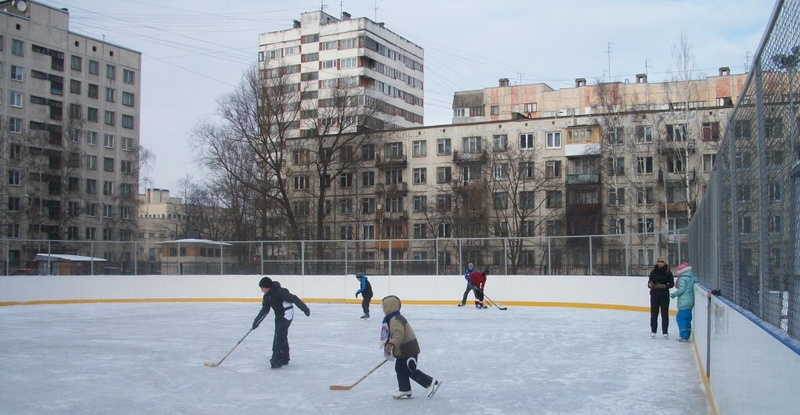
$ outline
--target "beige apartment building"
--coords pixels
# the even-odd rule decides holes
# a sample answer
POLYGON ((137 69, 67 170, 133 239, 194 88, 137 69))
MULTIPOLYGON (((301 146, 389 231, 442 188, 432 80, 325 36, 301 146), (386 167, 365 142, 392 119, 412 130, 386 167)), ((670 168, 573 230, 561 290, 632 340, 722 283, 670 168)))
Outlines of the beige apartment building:
MULTIPOLYGON (((675 232, 686 227, 710 176, 726 121, 740 92, 744 76, 723 73, 718 77, 684 83, 584 85, 556 91, 544 85, 501 87, 455 94, 454 101, 458 123, 374 133, 356 152, 362 164, 336 178, 314 178, 297 159, 292 169, 296 184, 324 180, 332 183, 322 239, 347 240, 359 247, 355 261, 368 272, 388 259, 450 266, 456 270, 468 262, 530 273, 585 273, 590 263, 594 273, 612 272, 641 273, 652 267, 656 257, 663 256, 674 262, 686 257, 685 239, 675 232), (514 102, 524 103, 531 92, 529 112, 518 115, 514 102), (489 115, 480 115, 480 109, 495 106, 501 107, 489 115), (468 97, 481 97, 465 105, 468 97), (481 239, 503 237, 507 240, 481 239)), ((313 198, 305 203, 310 187, 302 187, 293 198, 298 215, 308 217, 308 226, 313 227, 313 198)), ((303 147, 303 139, 294 144, 303 147)))
POLYGON ((377 130, 386 130, 423 125, 424 91, 423 87, 424 69, 423 49, 368 18, 352 18, 344 12, 339 19, 322 11, 301 13, 300 20, 295 20, 292 29, 259 34, 259 67, 268 79, 281 80, 281 86, 286 94, 299 94, 302 108, 301 118, 292 120, 291 128, 296 131, 294 136, 311 136, 337 122, 342 123, 332 109, 338 106, 336 101, 342 91, 347 91, 347 106, 352 109, 350 113, 355 119, 346 121, 342 128, 361 126, 377 130))
POLYGON ((6 240, 6 249, 2 250, 3 273, 12 273, 21 268, 30 268, 38 253, 73 254, 104 258, 116 268, 132 261, 134 255, 130 242, 136 238, 140 96, 141 53, 124 47, 74 33, 69 28, 69 11, 26 0, 0 1, 0 144, 0 172, 4 180, 0 192, 0 237, 6 240), (45 245, 34 241, 52 240, 45 245))

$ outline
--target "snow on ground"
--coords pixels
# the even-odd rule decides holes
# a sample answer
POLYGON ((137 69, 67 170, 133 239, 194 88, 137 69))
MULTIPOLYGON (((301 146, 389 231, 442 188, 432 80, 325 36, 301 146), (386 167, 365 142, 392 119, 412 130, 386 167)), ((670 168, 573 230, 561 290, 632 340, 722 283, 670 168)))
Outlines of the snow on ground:
POLYGON ((711 414, 694 356, 694 343, 676 343, 677 327, 672 319, 670 340, 649 337, 649 314, 639 312, 593 309, 511 307, 506 311, 469 307, 404 305, 401 311, 413 326, 421 345, 420 369, 444 383, 434 398, 426 398, 422 387, 412 382, 414 399, 397 401, 390 396, 398 388, 392 362, 387 363, 350 391, 329 391, 330 384, 350 385, 383 360, 378 338, 382 314, 378 305, 372 305, 372 320, 360 320, 360 305, 310 303, 311 317, 299 314, 290 328, 291 364, 278 370, 269 368, 273 328, 272 313, 218 368, 205 367, 203 362, 220 360, 248 331, 261 303, 105 303, 0 307, 0 414, 225 414, 282 413, 305 414, 645 414, 711 414))

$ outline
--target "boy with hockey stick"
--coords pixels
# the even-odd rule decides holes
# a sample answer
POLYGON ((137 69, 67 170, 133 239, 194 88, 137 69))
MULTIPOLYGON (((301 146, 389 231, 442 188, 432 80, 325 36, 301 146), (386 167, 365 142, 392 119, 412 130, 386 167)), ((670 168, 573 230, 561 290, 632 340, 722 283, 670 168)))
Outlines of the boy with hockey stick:
POLYGON ((397 296, 391 295, 382 299, 381 303, 385 316, 382 323, 381 332, 381 340, 384 350, 384 357, 388 360, 395 360, 395 369, 398 382, 399 390, 393 394, 393 398, 398 399, 411 398, 412 394, 410 380, 411 379, 426 388, 426 393, 429 398, 433 397, 441 384, 441 381, 436 380, 418 369, 417 362, 420 348, 414 332, 406 318, 400 314, 401 302, 397 296))
POLYGON ((272 351, 272 356, 270 360, 271 368, 276 369, 289 364, 290 357, 289 354, 288 331, 292 321, 294 313, 294 305, 302 310, 306 316, 310 316, 310 311, 303 301, 283 287, 277 281, 273 281, 268 277, 264 277, 260 280, 259 285, 263 294, 262 307, 254 321, 251 330, 255 330, 269 313, 270 308, 274 311, 275 317, 275 327, 272 351))
POLYGON ((482 309, 489 308, 483 304, 484 298, 484 289, 487 278, 489 271, 487 267, 483 272, 479 271, 474 271, 469 274, 469 278, 468 280, 474 292, 475 298, 475 304, 476 308, 482 309))

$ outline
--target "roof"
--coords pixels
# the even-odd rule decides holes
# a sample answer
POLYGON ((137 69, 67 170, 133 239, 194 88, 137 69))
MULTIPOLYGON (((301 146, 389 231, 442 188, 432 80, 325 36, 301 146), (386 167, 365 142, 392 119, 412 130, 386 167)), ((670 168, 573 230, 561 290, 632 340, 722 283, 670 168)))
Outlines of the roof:
POLYGON ((217 246, 220 245, 231 246, 232 244, 210 240, 205 239, 201 239, 187 238, 188 239, 183 239, 167 241, 158 242, 157 244, 164 245, 168 245, 172 244, 177 245, 182 244, 205 245, 213 245, 217 246))
POLYGON ((74 262, 107 262, 107 260, 103 258, 83 256, 78 255, 62 254, 43 254, 37 253, 35 260, 39 261, 58 260, 74 262))

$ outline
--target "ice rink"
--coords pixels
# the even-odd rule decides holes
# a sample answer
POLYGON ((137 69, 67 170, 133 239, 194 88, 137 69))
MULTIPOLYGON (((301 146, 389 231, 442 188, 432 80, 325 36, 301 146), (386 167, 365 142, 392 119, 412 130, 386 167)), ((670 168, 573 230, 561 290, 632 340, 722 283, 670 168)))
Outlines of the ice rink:
POLYGON ((269 368, 273 329, 272 313, 218 368, 205 367, 203 362, 220 360, 248 331, 261 303, 105 303, 0 307, 0 414, 253 414, 257 413, 340 414, 711 414, 694 355, 694 343, 676 343, 678 329, 672 317, 669 340, 650 338, 648 313, 598 309, 511 307, 506 311, 453 306, 404 305, 401 311, 413 326, 421 345, 420 368, 443 383, 435 397, 428 399, 422 387, 412 382, 414 400, 393 400, 390 395, 398 389, 392 362, 387 363, 350 391, 331 391, 330 384, 352 384, 383 360, 379 342, 382 313, 378 304, 372 304, 372 320, 360 320, 360 305, 308 303, 312 316, 297 315, 289 333, 292 363, 280 369, 269 368))

